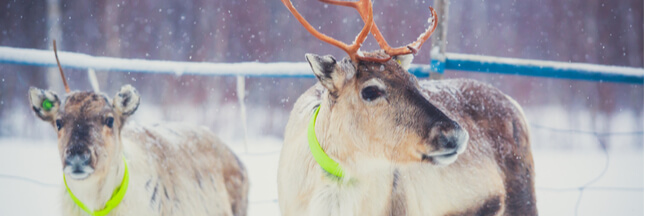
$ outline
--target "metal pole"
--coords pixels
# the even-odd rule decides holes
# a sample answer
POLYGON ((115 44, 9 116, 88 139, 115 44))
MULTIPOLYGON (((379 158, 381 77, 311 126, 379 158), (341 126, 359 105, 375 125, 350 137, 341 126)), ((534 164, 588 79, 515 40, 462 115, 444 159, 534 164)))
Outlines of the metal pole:
MULTIPOLYGON (((57 39, 60 50, 64 47, 64 41, 62 37, 61 15, 60 4, 60 0, 47 0, 47 46, 50 50, 54 50, 51 48, 53 40, 57 39)), ((58 68, 49 68, 46 72, 45 78, 49 89, 63 90, 63 86, 61 82, 59 73, 58 68)), ((51 59, 54 59, 54 55, 53 51, 51 51, 51 59)))
POLYGON ((438 22, 437 28, 434 33, 432 37, 432 47, 430 52, 431 60, 430 64, 432 72, 433 71, 437 73, 431 73, 430 78, 433 79, 441 79, 445 69, 446 53, 447 37, 449 10, 450 0, 434 0, 434 7, 436 11, 438 16, 438 22))

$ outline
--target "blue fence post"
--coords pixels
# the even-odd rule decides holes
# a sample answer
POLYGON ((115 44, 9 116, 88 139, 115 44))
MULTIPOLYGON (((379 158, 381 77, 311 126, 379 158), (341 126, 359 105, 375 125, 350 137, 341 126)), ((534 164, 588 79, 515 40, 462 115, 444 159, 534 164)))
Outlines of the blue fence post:
POLYGON ((439 51, 439 47, 433 47, 432 51, 431 52, 430 67, 430 71, 435 73, 444 74, 444 72, 446 68, 446 59, 445 55, 440 53, 439 51))

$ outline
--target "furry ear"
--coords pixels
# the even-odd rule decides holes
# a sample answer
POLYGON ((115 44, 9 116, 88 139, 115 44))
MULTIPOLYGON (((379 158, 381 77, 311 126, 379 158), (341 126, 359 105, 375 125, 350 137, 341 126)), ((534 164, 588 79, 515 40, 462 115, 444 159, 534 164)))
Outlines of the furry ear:
POLYGON ((306 59, 310 65, 314 74, 318 79, 323 86, 329 90, 332 94, 336 92, 340 89, 347 79, 351 78, 353 74, 349 71, 345 71, 339 67, 336 60, 330 55, 323 56, 319 56, 314 54, 305 54, 306 59))
POLYGON ((136 89, 130 85, 124 85, 114 97, 112 105, 116 112, 125 117, 132 115, 137 109, 140 103, 140 96, 136 89))
POLYGON ((393 59, 400 64, 403 69, 407 70, 409 69, 414 58, 413 54, 404 54, 406 55, 402 55, 394 56, 393 59))
POLYGON ((37 116, 41 119, 45 121, 52 122, 56 119, 56 114, 57 116, 60 106, 60 101, 56 93, 52 91, 39 89, 34 87, 30 87, 29 92, 29 100, 31 104, 32 109, 37 116))

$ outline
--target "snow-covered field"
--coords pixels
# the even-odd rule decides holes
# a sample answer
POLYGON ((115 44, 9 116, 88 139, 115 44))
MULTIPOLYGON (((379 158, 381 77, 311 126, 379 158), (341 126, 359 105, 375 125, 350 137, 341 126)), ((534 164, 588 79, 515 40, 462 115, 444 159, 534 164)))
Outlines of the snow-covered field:
MULTIPOLYGON (((55 140, 35 140, 2 138, 0 142, 0 209, 0 215, 60 215, 59 196, 63 189, 61 171, 55 140), (23 179, 16 179, 5 175, 18 176, 39 181, 48 185, 37 184, 23 179)), ((559 188, 575 188, 585 184, 601 174, 606 162, 605 155, 597 150, 550 150, 536 149, 534 153, 536 168, 536 180, 538 207, 541 215, 573 215, 580 191, 576 190, 561 191, 553 190, 559 188)), ((592 187, 598 188, 584 191, 578 210, 578 215, 643 215, 643 181, 643 151, 630 148, 622 148, 609 151, 609 166, 607 171, 592 187), (636 190, 607 190, 603 187, 640 188, 636 190)), ((244 153, 243 143, 239 141, 228 141, 247 166, 251 180, 249 215, 279 215, 276 184, 279 152, 282 141, 277 138, 266 137, 250 140, 249 153, 244 153)))

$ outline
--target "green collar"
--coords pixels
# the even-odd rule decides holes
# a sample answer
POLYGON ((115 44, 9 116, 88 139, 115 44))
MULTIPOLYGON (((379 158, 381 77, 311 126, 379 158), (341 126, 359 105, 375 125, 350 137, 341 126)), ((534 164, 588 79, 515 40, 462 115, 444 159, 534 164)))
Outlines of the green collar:
POLYGON ((339 164, 328 156, 323 150, 320 145, 316 137, 315 130, 315 124, 318 113, 321 107, 319 106, 312 117, 310 122, 308 126, 308 141, 311 153, 316 161, 324 170, 333 175, 342 179, 343 177, 343 171, 339 164))
POLYGON ((120 186, 115 189, 111 198, 107 202, 104 209, 95 211, 91 210, 76 197, 73 194, 67 185, 66 178, 64 178, 65 185, 70 196, 75 203, 88 214, 94 216, 104 216, 108 214, 116 207, 117 207, 124 197, 128 187, 129 179, 129 174, 127 164, 124 156, 123 160, 125 168, 124 176, 120 186))

